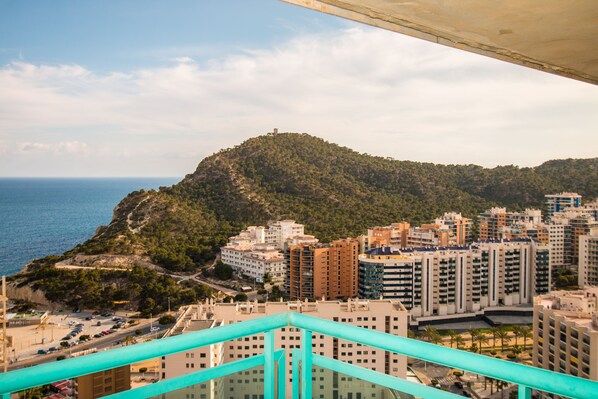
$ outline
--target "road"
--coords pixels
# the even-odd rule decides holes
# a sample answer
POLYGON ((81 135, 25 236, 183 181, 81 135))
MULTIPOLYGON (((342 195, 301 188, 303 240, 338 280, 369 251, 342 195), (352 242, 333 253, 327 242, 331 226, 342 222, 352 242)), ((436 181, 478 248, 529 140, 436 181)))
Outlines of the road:
MULTIPOLYGON (((123 341, 127 335, 138 339, 143 337, 147 338, 152 337, 158 337, 167 330, 161 326, 159 331, 150 334, 150 325, 159 326, 156 319, 145 320, 141 323, 125 328, 119 329, 115 333, 104 336, 100 338, 91 338, 90 340, 68 348, 61 348, 60 350, 44 355, 38 355, 36 354, 9 365, 8 370, 14 370, 50 362, 55 361, 57 357, 63 355, 67 356, 71 354, 95 348, 98 351, 116 348, 115 341, 123 341), (142 334, 138 336, 134 332, 138 329, 142 329, 142 334)), ((97 333, 95 330, 85 330, 84 333, 92 336, 97 333)), ((106 325, 98 327, 98 332, 108 329, 106 325)))

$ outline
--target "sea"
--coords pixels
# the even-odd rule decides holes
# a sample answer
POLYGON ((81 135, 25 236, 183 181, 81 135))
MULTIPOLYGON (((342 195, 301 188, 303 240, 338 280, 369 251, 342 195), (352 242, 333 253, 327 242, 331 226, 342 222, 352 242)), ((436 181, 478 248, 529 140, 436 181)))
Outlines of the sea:
POLYGON ((0 178, 0 276, 4 275, 9 276, 19 271, 33 259, 61 253, 92 237, 98 226, 110 224, 114 207, 129 193, 141 189, 157 189, 162 186, 170 186, 182 180, 178 177, 160 178, 0 178))

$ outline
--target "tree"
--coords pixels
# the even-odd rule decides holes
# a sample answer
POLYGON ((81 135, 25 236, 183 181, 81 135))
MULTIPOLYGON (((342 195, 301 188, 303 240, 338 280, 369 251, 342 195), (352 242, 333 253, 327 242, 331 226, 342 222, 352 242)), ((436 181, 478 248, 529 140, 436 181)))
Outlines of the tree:
POLYGON ((533 336, 531 329, 529 326, 524 326, 522 327, 521 328, 521 336, 524 340, 523 350, 527 349, 526 348, 526 344, 527 340, 532 338, 533 336))
POLYGON ((499 328, 495 326, 490 329, 490 333, 492 334, 493 340, 493 347, 496 347, 496 342, 497 336, 499 329, 499 328))
POLYGON ((510 338, 508 336, 509 332, 508 331, 504 326, 500 326, 497 332, 497 336, 501 341, 501 352, 504 352, 505 340, 507 343, 510 342, 510 338))
POLYGON ((69 347, 69 343, 66 341, 61 341, 60 344, 61 347, 65 348, 69 347))
POLYGON ((442 340, 439 333, 437 329, 429 325, 424 328, 424 332, 423 333, 425 338, 431 343, 437 344, 442 340))
POLYGON ((456 331, 452 330, 448 330, 448 332, 447 332, 450 338, 450 346, 452 349, 455 338, 459 334, 456 331))
POLYGON ((521 337, 521 327, 519 326, 513 326, 512 330, 513 330, 514 335, 515 339, 515 345, 518 345, 518 338, 521 337))
POLYGON ((219 279, 222 280, 230 280, 233 276, 233 270, 231 266, 222 263, 222 262, 218 261, 215 266, 214 271, 214 276, 219 279))
POLYGON ((456 347, 457 349, 461 349, 464 345, 465 344, 465 340, 460 334, 455 337, 455 341, 456 347))
POLYGON ((246 293, 240 292, 241 293, 237 293, 234 298, 234 302, 244 302, 248 300, 248 297, 246 293))
POLYGON ((479 345, 479 352, 481 355, 483 346, 485 344, 487 345, 489 341, 485 334, 484 334, 480 332, 477 336, 476 339, 476 340, 479 345))
POLYGON ((467 330, 470 336, 471 340, 471 344, 473 347, 474 342, 476 338, 479 335, 480 331, 478 329, 474 328, 470 328, 467 330))
POLYGON ((159 318, 158 323, 161 325, 171 324, 176 322, 176 318, 172 315, 168 314, 170 315, 165 315, 159 318))
POLYGON ((134 338, 130 335, 129 334, 125 336, 124 340, 125 346, 129 346, 127 345, 134 343, 134 338))

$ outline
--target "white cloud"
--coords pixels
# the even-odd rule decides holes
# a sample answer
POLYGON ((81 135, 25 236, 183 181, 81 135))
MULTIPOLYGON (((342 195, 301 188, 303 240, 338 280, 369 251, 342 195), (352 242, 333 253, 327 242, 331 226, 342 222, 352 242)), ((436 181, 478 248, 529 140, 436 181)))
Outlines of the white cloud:
POLYGON ((77 141, 70 141, 66 142, 47 143, 29 142, 21 142, 16 144, 16 148, 18 153, 17 155, 23 154, 44 155, 42 154, 59 155, 68 155, 85 156, 90 154, 90 149, 88 144, 77 141))
MULTIPOLYGON (((0 138, 6 147, 20 149, 6 165, 0 160, 1 174, 14 174, 23 153, 50 154, 84 154, 87 160, 75 173, 134 174, 184 174, 192 171, 201 157, 276 127, 283 131, 308 132, 363 152, 396 158, 448 163, 508 164, 534 165, 551 158, 596 156, 598 115, 598 87, 534 71, 380 30, 365 28, 354 28, 333 34, 301 35, 272 49, 260 49, 230 56, 222 56, 201 64, 193 61, 193 54, 178 53, 170 67, 148 68, 129 73, 97 74, 79 65, 34 65, 16 61, 0 70, 0 138)), ((69 174, 72 170, 53 170, 55 174, 69 174)))

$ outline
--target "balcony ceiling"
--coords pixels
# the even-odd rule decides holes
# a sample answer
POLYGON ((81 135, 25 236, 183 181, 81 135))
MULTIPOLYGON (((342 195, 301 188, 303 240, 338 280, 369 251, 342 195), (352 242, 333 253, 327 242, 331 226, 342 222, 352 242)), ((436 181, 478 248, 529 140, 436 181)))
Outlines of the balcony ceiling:
POLYGON ((590 83, 598 85, 598 0, 498 0, 492 1, 470 0, 296 0, 282 0, 287 2, 437 43, 590 83))

